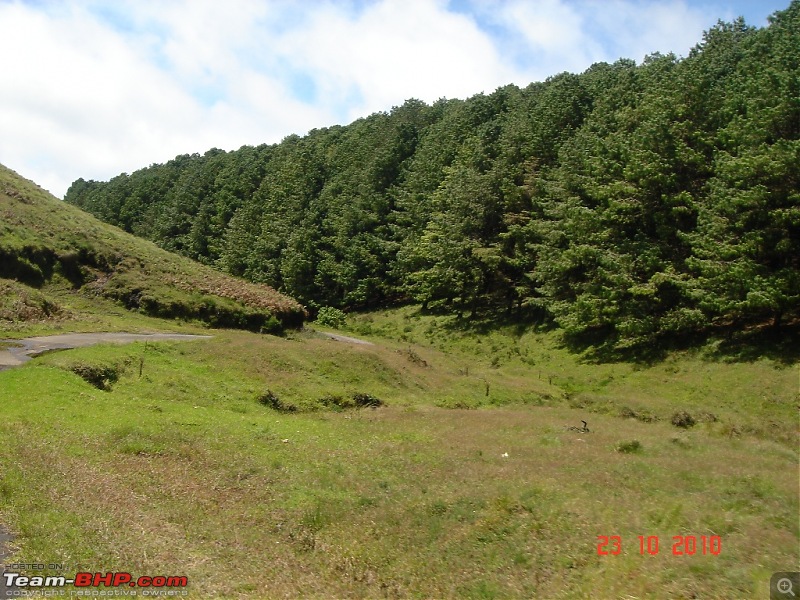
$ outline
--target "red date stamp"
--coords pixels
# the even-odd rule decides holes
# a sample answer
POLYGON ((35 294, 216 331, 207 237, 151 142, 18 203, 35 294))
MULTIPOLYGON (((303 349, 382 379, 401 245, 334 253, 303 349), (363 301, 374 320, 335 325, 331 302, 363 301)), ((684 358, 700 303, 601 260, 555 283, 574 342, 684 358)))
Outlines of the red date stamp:
MULTIPOLYGON (((672 555, 677 556, 712 555, 717 557, 722 551, 722 543, 721 536, 713 536, 677 535, 672 537, 672 555)), ((599 556, 618 555, 622 553, 623 545, 621 536, 611 536, 597 535, 597 552, 599 556)), ((660 551, 660 541, 659 536, 640 536, 638 538, 638 548, 641 555, 658 555, 660 551)))

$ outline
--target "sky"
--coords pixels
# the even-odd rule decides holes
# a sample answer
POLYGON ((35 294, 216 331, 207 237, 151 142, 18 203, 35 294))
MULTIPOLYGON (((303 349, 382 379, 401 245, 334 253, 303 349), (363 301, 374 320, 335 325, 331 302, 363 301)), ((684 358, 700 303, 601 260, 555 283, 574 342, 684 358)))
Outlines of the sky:
POLYGON ((685 56, 718 20, 730 21, 742 15, 750 26, 766 26, 768 15, 788 7, 788 0, 315 0, 0 0, 0 162, 60 197, 77 178, 104 180, 185 154, 278 142, 286 136, 338 124, 401 105, 409 97, 431 103, 440 98, 465 98, 512 83, 522 87, 565 71, 580 73, 597 62, 629 58, 638 62, 654 51, 685 56))

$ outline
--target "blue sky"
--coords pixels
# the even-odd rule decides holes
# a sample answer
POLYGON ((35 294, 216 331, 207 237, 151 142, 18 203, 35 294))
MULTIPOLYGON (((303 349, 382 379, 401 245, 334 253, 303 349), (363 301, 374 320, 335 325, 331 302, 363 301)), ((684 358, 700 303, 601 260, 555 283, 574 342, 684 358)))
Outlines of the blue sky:
POLYGON ((77 178, 105 179, 186 153, 203 152, 212 147, 233 150, 245 144, 274 143, 288 135, 353 120, 395 106, 412 97, 431 102, 439 98, 463 98, 510 83, 523 86, 563 71, 581 72, 596 62, 630 58, 640 61, 654 51, 684 56, 719 19, 729 21, 742 14, 750 25, 765 26, 769 15, 788 6, 789 0, 338 0, 0 0, 0 53, 4 57, 0 90, 0 162, 62 197, 70 183, 77 178))

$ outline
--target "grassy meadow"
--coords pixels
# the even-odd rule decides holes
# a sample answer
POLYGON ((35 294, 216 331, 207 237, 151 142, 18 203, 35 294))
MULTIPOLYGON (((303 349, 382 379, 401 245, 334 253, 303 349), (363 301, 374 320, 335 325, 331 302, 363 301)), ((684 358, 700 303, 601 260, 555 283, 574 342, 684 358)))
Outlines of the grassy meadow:
MULTIPOLYGON (((99 346, 49 354, 0 375, 0 520, 16 535, 14 561, 91 565, 92 570, 188 576, 191 597, 248 598, 744 598, 767 597, 770 574, 800 565, 797 434, 800 373, 793 361, 728 359, 713 348, 673 353, 653 364, 595 363, 563 348, 555 332, 525 332, 499 326, 478 335, 464 333, 453 319, 423 315, 414 307, 351 317, 346 333, 373 342, 373 346, 333 341, 310 331, 275 336, 228 330, 214 330, 127 313, 33 326, 34 333, 115 328, 213 333, 213 340, 99 346), (379 408, 341 409, 330 399, 345 399, 365 393, 384 402, 379 408), (696 536, 699 551, 691 556, 672 555, 673 536, 696 536), (599 535, 621 537, 619 555, 598 556, 599 535), (659 554, 640 553, 638 536, 660 536, 659 554), (80 377, 91 368, 110 374, 102 390, 80 377), (721 553, 701 553, 700 536, 720 536, 721 553), (683 410, 695 420, 693 427, 676 427, 670 419, 683 410), (576 431, 586 419, 590 432, 576 431)), ((61 301, 80 313, 79 300, 62 294, 61 301)))

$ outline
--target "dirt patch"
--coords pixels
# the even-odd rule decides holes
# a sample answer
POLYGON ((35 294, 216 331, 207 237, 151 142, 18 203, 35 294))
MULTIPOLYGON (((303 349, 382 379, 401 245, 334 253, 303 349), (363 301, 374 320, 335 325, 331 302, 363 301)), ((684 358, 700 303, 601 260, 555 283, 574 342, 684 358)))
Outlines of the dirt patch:
POLYGON ((24 349, 22 344, 8 343, 3 342, 0 346, 0 371, 22 364, 23 360, 19 357, 19 353, 24 349))

